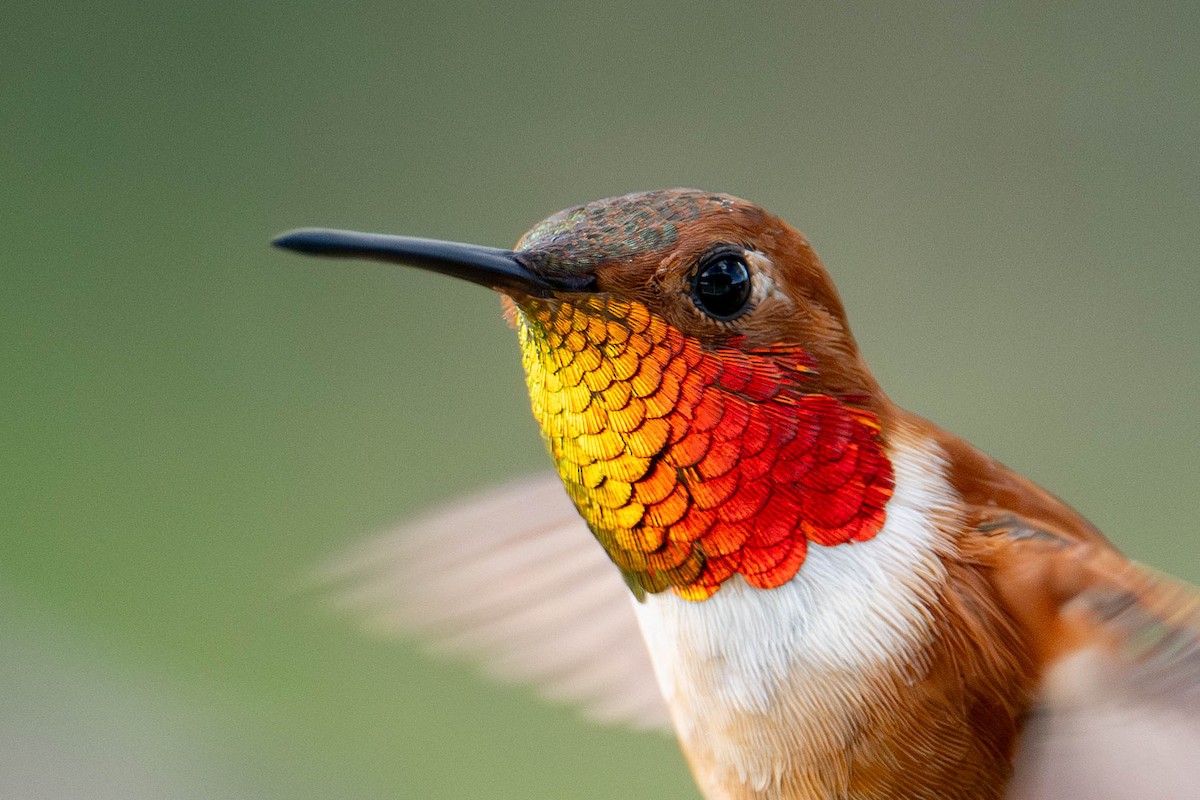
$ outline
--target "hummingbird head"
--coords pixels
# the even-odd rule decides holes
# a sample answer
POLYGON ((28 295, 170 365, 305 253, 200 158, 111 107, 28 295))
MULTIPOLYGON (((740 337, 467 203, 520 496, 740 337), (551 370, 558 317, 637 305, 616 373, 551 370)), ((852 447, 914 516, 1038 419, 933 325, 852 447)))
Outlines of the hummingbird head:
POLYGON ((747 201, 719 194, 679 188, 606 199, 558 212, 525 233, 514 251, 400 237, 307 229, 282 235, 275 244, 302 252, 402 262, 469 279, 501 291, 520 339, 531 402, 559 475, 582 516, 637 595, 671 589, 687 599, 704 600, 737 574, 756 588, 770 589, 789 581, 801 567, 809 545, 834 546, 872 538, 882 526, 893 480, 878 418, 886 402, 859 355, 835 288, 815 252, 797 230, 747 201))
MULTIPOLYGON (((688 189, 673 189, 608 198, 558 212, 532 228, 519 240, 516 252, 534 273, 587 284, 587 293, 639 305, 653 317, 710 347, 731 346, 745 350, 791 344, 803 348, 815 365, 820 363, 819 380, 830 392, 861 395, 864 403, 879 395, 879 389, 860 358, 835 286, 802 233, 755 205, 735 197, 688 189)), ((510 294, 521 306, 531 306, 517 294, 510 294)))

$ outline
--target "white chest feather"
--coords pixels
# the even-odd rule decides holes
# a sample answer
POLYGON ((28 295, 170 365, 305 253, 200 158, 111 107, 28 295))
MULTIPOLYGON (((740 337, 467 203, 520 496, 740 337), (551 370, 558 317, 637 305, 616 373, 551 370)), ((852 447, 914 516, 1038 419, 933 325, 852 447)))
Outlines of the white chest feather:
POLYGON ((757 590, 738 578, 727 581, 713 597, 701 602, 686 601, 668 592, 650 596, 635 606, 658 680, 685 748, 729 767, 748 787, 761 791, 776 783, 795 759, 835 747, 864 721, 863 696, 881 674, 910 675, 931 632, 930 608, 947 579, 940 555, 952 545, 934 520, 950 518, 954 495, 943 477, 943 459, 934 444, 894 444, 891 454, 896 484, 883 529, 870 541, 826 548, 813 545, 795 579, 774 590, 757 590))

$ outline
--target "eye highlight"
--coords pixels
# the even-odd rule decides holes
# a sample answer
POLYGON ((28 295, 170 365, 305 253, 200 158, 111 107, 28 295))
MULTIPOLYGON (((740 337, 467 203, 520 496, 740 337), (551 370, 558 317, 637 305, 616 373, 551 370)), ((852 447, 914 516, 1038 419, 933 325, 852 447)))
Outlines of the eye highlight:
POLYGON ((696 306, 707 315, 719 320, 726 321, 738 317, 748 309, 752 293, 751 275, 741 251, 722 249, 706 256, 700 260, 691 284, 691 297, 696 306))

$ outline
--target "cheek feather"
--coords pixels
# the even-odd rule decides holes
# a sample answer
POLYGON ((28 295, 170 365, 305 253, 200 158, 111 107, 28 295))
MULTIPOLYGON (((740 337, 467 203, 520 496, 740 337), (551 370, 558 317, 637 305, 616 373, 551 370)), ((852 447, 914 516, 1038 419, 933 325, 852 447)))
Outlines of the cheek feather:
POLYGON ((686 599, 704 600, 735 574, 756 588, 775 588, 789 581, 804 563, 809 542, 827 546, 871 539, 884 524, 884 508, 892 492, 892 469, 880 442, 878 420, 871 414, 811 389, 812 362, 800 347, 740 349, 737 340, 713 350, 652 315, 644 305, 598 296, 576 302, 531 300, 525 303, 519 320, 523 357, 532 405, 561 478, 584 519, 635 589, 654 593, 670 588, 686 599))
POLYGON ((780 303, 790 310, 794 309, 794 305, 791 299, 782 289, 774 278, 775 270, 773 262, 764 254, 748 248, 745 252, 747 264, 752 268, 754 276, 752 295, 752 301, 756 306, 768 301, 774 303, 780 303))

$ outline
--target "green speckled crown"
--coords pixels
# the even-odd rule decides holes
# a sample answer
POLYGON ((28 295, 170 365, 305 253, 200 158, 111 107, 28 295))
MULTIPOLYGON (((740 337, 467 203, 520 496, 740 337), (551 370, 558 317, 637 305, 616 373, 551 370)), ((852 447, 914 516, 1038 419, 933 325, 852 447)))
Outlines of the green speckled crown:
POLYGON ((602 264, 662 250, 674 244, 678 236, 677 224, 695 221, 703 215, 722 209, 732 213, 738 201, 730 196, 687 189, 676 189, 633 194, 601 200, 560 211, 534 226, 518 242, 517 249, 546 267, 567 272, 589 271, 602 264))

